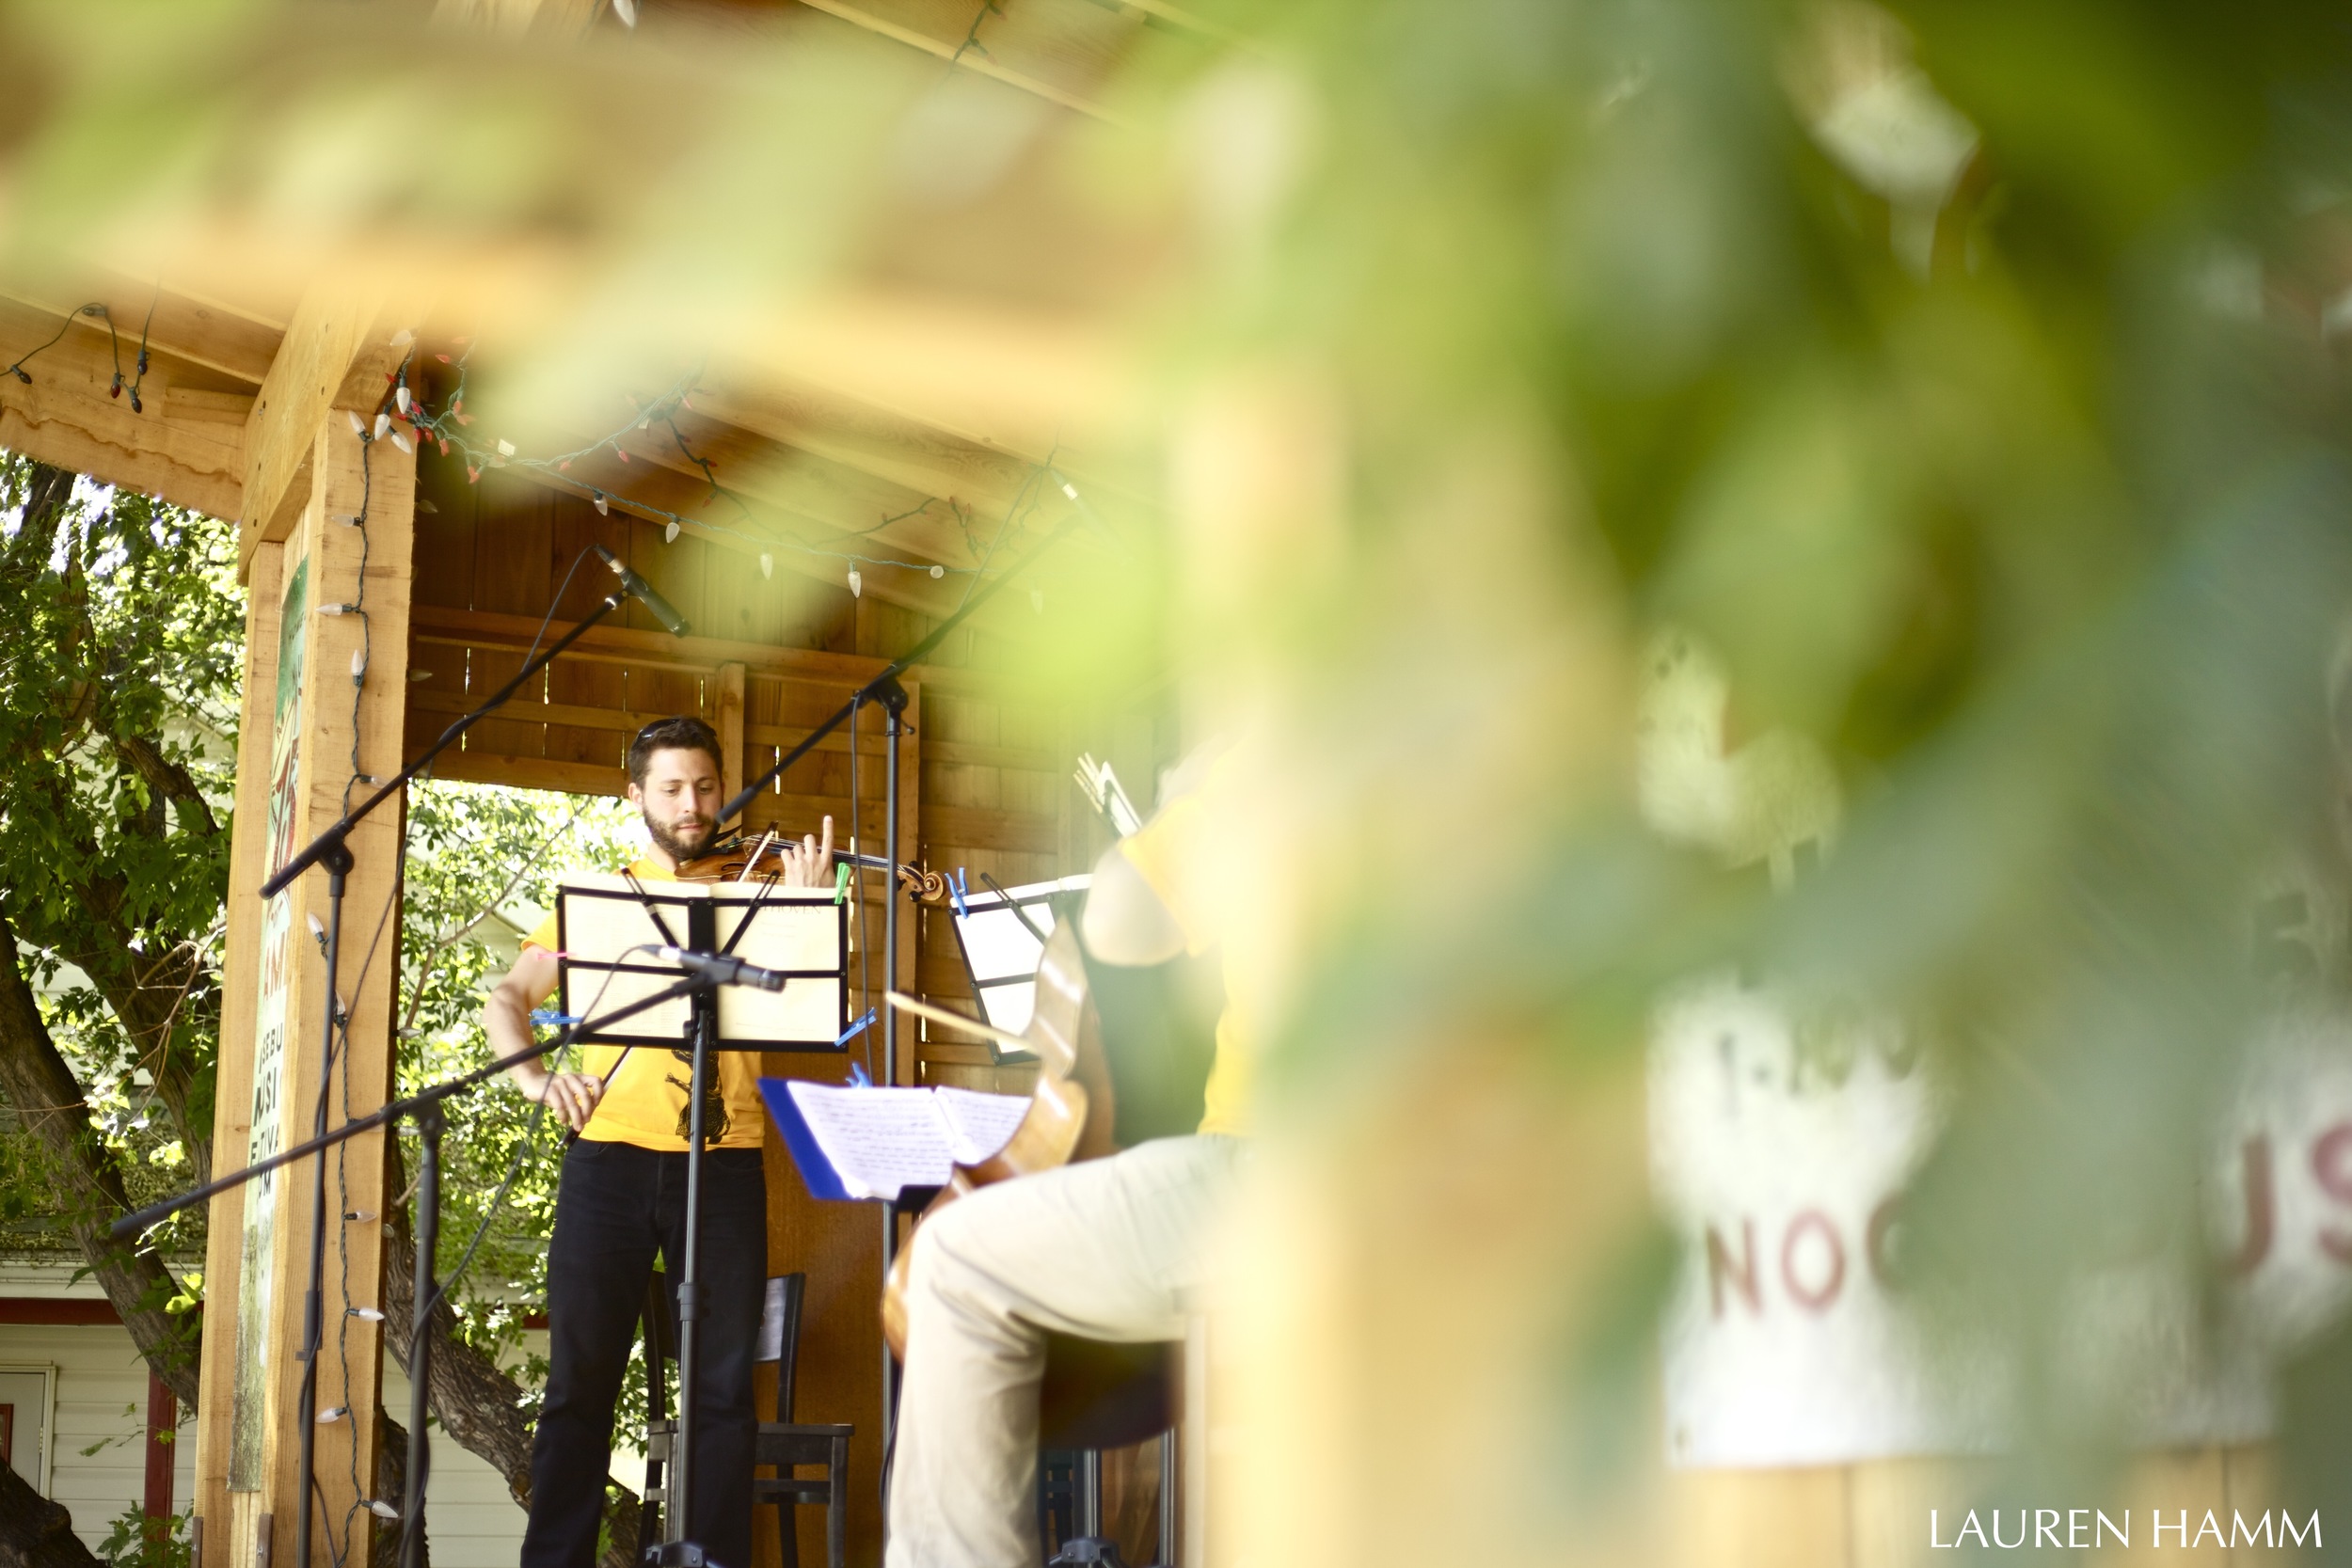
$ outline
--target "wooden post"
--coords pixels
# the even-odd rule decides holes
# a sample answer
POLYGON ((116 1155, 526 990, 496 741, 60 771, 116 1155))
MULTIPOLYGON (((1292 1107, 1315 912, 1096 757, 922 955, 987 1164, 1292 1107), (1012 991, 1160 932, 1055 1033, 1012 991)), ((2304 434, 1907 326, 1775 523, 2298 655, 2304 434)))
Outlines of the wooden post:
MULTIPOLYGON (((312 1135, 322 1090, 325 962, 308 921, 329 919, 325 871, 309 872, 268 909, 257 895, 264 878, 402 761, 415 462, 387 442, 366 448, 340 411, 313 420, 308 455, 273 461, 306 489, 283 543, 251 541, 248 679, 241 748, 215 1147, 222 1170, 312 1135)), ((315 1169, 304 1162, 215 1202, 209 1260, 204 1414, 199 1429, 199 1505, 234 1568, 289 1558, 304 1497, 297 1418, 315 1169)), ((381 1331, 347 1309, 380 1306, 381 1222, 343 1220, 350 1210, 379 1216, 386 1207, 380 1132, 328 1154, 317 1410, 346 1413, 316 1428, 313 1557, 364 1561, 373 1515, 353 1506, 373 1493, 381 1331)), ((337 987, 351 1015, 326 1093, 327 1126, 375 1109, 389 1096, 398 948, 400 812, 389 803, 353 832, 337 987)))
MULTIPOLYGON (((224 996, 215 1085, 214 1168, 223 1176, 247 1164, 262 905, 254 892, 264 879, 273 724, 276 712, 285 545, 263 542, 247 559, 246 643, 223 975, 224 996)), ((253 1526, 249 1494, 231 1506, 226 1489, 237 1333, 236 1294, 246 1189, 240 1186, 217 1196, 209 1205, 206 1278, 212 1307, 205 1312, 196 1440, 195 1511, 203 1534, 194 1544, 198 1561, 249 1565, 253 1526), (231 1537, 244 1542, 240 1552, 230 1552, 231 1537)))

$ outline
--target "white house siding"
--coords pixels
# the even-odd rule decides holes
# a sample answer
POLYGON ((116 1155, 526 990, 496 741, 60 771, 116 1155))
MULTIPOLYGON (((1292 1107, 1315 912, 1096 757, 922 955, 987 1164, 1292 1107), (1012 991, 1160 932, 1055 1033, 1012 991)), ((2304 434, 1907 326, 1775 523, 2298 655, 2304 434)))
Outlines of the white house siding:
MULTIPOLYGON (((513 1499, 502 1478, 490 1465, 436 1428, 431 1429, 432 1457, 428 1492, 427 1543, 433 1568, 512 1568, 518 1557, 525 1520, 524 1512, 513 1499)), ((409 1416, 410 1384, 389 1356, 383 1369, 383 1407, 405 1426, 409 1416)))
MULTIPOLYGON (((56 1420, 50 1439, 51 1497, 70 1509, 76 1533, 94 1550, 109 1532, 114 1516, 144 1502, 148 1371, 126 1329, 117 1325, 0 1324, 0 1366, 56 1367, 56 1420), (80 1450, 104 1439, 119 1439, 86 1458, 80 1450)), ((496 1470, 436 1429, 429 1495, 429 1546, 435 1568, 511 1568, 518 1555, 525 1516, 496 1470)), ((87 1300, 103 1299, 90 1279, 71 1280, 72 1269, 42 1263, 0 1262, 0 1295, 87 1300)), ((175 1455, 174 1509, 184 1511, 193 1493, 194 1413, 183 1408, 175 1455)), ((384 1368, 382 1399, 386 1409, 405 1425, 411 1397, 408 1382, 388 1355, 384 1368)), ((527 1333, 519 1354, 546 1353, 545 1332, 527 1333)), ((617 1456, 614 1468, 628 1478, 634 1456, 617 1456)), ((20 1469, 38 1481, 38 1466, 27 1455, 20 1469)))
MULTIPOLYGON (((76 1533, 94 1549, 103 1541, 116 1515, 143 1504, 145 1486, 145 1425, 149 1386, 147 1368, 126 1330, 117 1325, 0 1324, 0 1364, 53 1365, 56 1369, 56 1421, 51 1436, 51 1497, 70 1510, 76 1533), (80 1450, 107 1439, 107 1446, 86 1458, 80 1450)), ((174 1459, 174 1507, 184 1508, 193 1487, 193 1428, 184 1410, 174 1459)))

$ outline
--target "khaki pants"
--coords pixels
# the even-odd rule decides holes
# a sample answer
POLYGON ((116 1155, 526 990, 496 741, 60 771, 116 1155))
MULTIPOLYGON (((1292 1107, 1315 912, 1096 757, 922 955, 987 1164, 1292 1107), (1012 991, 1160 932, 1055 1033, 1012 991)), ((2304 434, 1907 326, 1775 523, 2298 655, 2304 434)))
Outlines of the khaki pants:
POLYGON ((1047 1331, 1115 1343, 1184 1338, 1184 1302, 1206 1282, 1212 1230, 1240 1148, 1230 1137, 1198 1136, 1150 1142, 1118 1155, 982 1189, 945 1209, 917 1228, 913 1244, 907 1354, 890 1500, 889 1568, 1034 1568, 1041 1560, 1037 1526, 1038 1395, 1047 1331))

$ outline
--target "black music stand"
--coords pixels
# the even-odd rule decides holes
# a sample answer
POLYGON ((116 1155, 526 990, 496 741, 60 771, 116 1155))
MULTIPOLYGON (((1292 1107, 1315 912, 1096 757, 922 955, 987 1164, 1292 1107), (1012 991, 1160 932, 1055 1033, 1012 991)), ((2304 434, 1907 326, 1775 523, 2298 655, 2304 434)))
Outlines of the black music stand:
POLYGON ((833 888, 787 888, 765 882, 693 883, 606 877, 569 879, 562 886, 558 911, 561 1006, 569 1016, 576 986, 621 1006, 674 986, 687 971, 648 952, 656 944, 734 957, 786 974, 780 992, 710 986, 641 1012, 624 1028, 583 1030, 579 1040, 625 1047, 616 1077, 633 1048, 679 1049, 691 1059, 688 1106, 685 1247, 677 1265, 678 1417, 662 1543, 644 1554, 651 1568, 704 1568, 703 1548, 684 1537, 693 1495, 698 1404, 700 1196, 714 1051, 846 1052, 848 920, 846 906, 833 888))

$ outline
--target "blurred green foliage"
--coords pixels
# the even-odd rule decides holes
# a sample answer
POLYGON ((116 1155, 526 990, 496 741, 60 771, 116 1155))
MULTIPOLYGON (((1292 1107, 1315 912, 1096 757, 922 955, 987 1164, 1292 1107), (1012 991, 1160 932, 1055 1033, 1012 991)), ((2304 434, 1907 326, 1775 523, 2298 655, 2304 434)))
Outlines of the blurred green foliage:
MULTIPOLYGON (((1911 1196, 1919 1289, 2002 1333, 2024 1357, 2028 1424, 2055 1441, 2087 1430, 2057 1369, 2064 1300, 2087 1269, 2154 1249, 2194 1259, 2208 1133, 2257 1019, 2280 998, 2251 962, 2250 900, 2288 871, 2318 904, 2352 902, 2340 635, 2351 601, 2352 46, 2338 5, 2045 0, 1715 4, 1700 0, 1303 0, 1282 8, 1227 7, 1252 44, 1206 62, 1193 45, 1145 42, 1107 89, 1135 120, 1092 147, 1102 209, 1181 229, 1182 263, 1137 311, 1161 325, 1170 404, 1268 365, 1305 367, 1337 429, 1333 515, 1166 579, 1172 669, 1215 672, 1292 740, 1325 863, 1295 948, 1311 970, 1272 1075, 1284 1113, 1308 1120, 1360 1102, 1334 1092, 1481 1017, 1534 1022, 1573 1059, 1629 1055, 1658 983, 1739 961, 1828 1006, 1863 995, 1913 1017, 1952 1085, 1947 1133, 1911 1196), (1644 833, 1630 795, 1625 714, 1584 689, 1638 684, 1632 652, 1658 624, 1701 635, 1731 671, 1735 729, 1808 735, 1837 763, 1849 806, 1834 856, 1775 898, 1644 833), (1394 899, 1395 847, 1406 830, 1472 841, 1427 898, 1394 899)), ((839 270, 894 274, 930 258, 861 256, 868 217, 986 117, 914 116, 936 78, 811 50, 614 44, 559 61, 508 40, 447 49, 391 12, 250 6, 188 8, 135 40, 127 8, 9 8, 0 129, 27 229, 53 240, 208 201, 319 246, 383 243, 406 261, 502 240, 565 246, 580 265, 515 372, 533 389, 678 354, 839 270)), ((423 978, 415 1072, 463 1048, 463 962, 423 978)), ((437 851, 500 877, 537 829, 519 818, 437 851)), ((489 1100, 463 1139, 488 1176, 526 1131, 489 1100)), ((2333 1006, 2351 969, 2339 919, 2302 982, 2333 1006)), ((2297 1404, 2301 1452, 2352 1432, 2337 1401, 2297 1404)), ((1122 474, 1142 493, 1180 487, 1154 433, 1122 474)), ((518 1288, 532 1274, 519 1222, 488 1272, 518 1288)))

